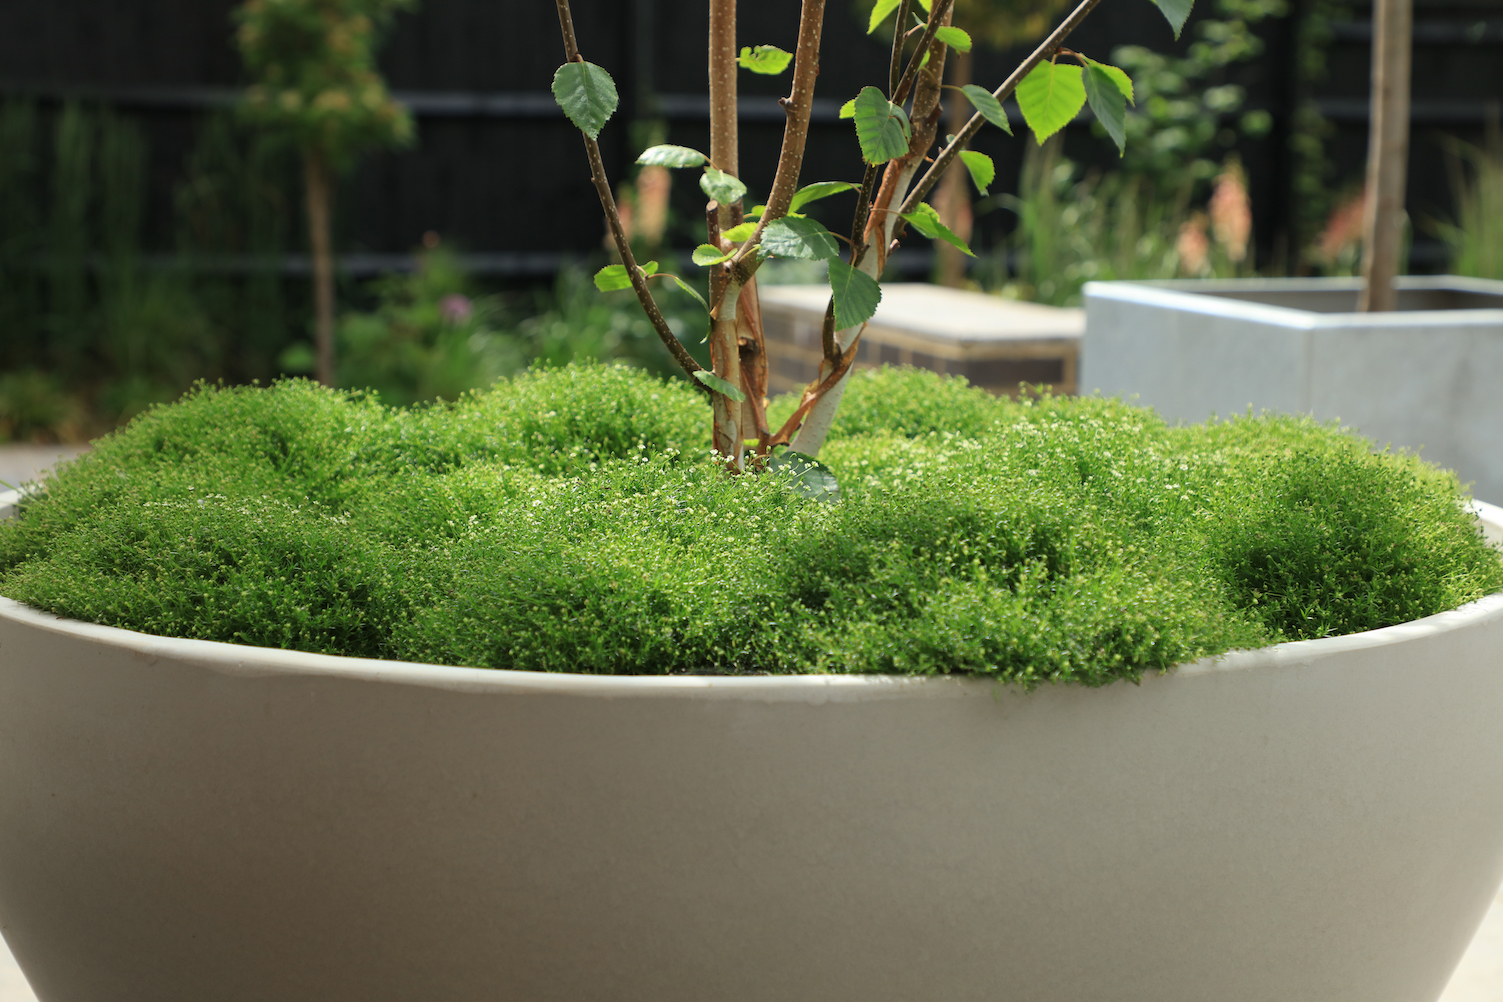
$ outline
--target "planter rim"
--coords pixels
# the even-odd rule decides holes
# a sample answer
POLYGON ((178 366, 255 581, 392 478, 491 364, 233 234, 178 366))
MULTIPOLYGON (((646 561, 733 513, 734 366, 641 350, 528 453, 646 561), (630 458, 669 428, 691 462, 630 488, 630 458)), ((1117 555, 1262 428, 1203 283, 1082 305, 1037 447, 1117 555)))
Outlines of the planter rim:
MULTIPOLYGON (((1372 327, 1408 327, 1427 325, 1498 327, 1503 324, 1503 308, 1468 308, 1441 310, 1413 310, 1371 313, 1329 313, 1225 298, 1218 293, 1256 291, 1273 293, 1306 291, 1325 292, 1357 291, 1363 286, 1360 278, 1339 277, 1298 279, 1193 279, 1098 281, 1086 283, 1082 292, 1084 300, 1112 300, 1168 307, 1184 312, 1260 321, 1276 326, 1299 329, 1349 328, 1355 324, 1372 327)), ((1462 276, 1441 275, 1437 276, 1401 276, 1395 281, 1400 290, 1445 289, 1503 295, 1503 282, 1462 276)))
MULTIPOLYGON (((129 651, 154 662, 159 658, 199 666, 231 676, 323 676, 487 694, 550 694, 602 698, 682 698, 702 700, 736 699, 757 702, 862 702, 899 698, 947 699, 994 695, 1001 682, 973 676, 916 676, 851 674, 728 676, 674 675, 608 675, 444 666, 310 653, 203 640, 161 637, 125 629, 63 618, 0 596, 0 619, 129 651)), ((1336 637, 1291 642, 1253 650, 1240 650, 1175 666, 1167 674, 1187 676, 1265 668, 1306 666, 1346 652, 1417 641, 1466 626, 1503 619, 1503 591, 1451 610, 1403 624, 1336 637)), ((1473 500, 1470 507, 1494 534, 1503 534, 1503 507, 1473 500)), ((23 491, 0 492, 0 519, 10 517, 23 491)))

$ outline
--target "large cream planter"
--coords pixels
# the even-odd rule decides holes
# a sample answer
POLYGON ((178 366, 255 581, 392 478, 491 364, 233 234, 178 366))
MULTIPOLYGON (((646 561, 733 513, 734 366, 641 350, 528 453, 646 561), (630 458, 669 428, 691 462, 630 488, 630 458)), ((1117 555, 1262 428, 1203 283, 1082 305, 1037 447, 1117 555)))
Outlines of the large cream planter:
MULTIPOLYGON (((430 667, 169 639, 57 618, 0 598, 0 927, 42 1002, 379 1002, 799 1002, 1127 1002, 1434 1002, 1503 878, 1503 593, 1454 611, 1379 631, 1234 654, 1108 688, 1050 687, 1028 694, 965 677, 607 677, 430 667)), ((1478 506, 1491 536, 1503 539, 1503 509, 1478 506)))

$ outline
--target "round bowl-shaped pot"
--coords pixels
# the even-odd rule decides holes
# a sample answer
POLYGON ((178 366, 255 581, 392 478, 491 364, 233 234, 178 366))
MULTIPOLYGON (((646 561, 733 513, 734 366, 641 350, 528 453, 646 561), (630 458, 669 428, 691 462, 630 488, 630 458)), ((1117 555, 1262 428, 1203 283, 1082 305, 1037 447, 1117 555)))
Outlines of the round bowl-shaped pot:
MULTIPOLYGON (((981 680, 946 677, 595 677, 421 666, 169 639, 56 618, 0 599, 0 927, 43 1002, 169 1002, 173 1000, 599 1002, 1017 1000, 1031 1002, 1429 1002, 1442 990, 1503 873, 1503 593, 1449 613, 1369 633, 1235 653, 1131 684, 1018 692, 981 680)), ((1503 510, 1480 506, 1491 533, 1503 533, 1503 510)))

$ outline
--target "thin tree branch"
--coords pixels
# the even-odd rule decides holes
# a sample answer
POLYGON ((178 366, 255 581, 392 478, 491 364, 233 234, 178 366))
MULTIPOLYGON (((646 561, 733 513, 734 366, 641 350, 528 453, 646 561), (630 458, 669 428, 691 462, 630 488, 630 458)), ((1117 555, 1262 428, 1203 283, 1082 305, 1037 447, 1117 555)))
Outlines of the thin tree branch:
POLYGON ((906 99, 907 95, 939 28, 949 23, 949 16, 954 0, 938 0, 932 6, 929 19, 924 31, 904 73, 890 100, 895 104, 902 105, 906 99))
MULTIPOLYGON (((1068 36, 1102 0, 1083 0, 1075 9, 992 94, 1000 102, 1009 97, 1024 78, 1039 64, 1052 56, 1068 36)), ((987 121, 979 112, 974 114, 963 129, 945 148, 911 191, 902 206, 901 212, 912 212, 934 186, 958 154, 987 121)))
POLYGON ((910 0, 901 0, 894 26, 894 36, 889 71, 889 95, 896 93, 902 67, 902 62, 901 58, 907 33, 904 27, 910 10, 910 0))
MULTIPOLYGON (((690 375, 702 369, 667 325, 646 283, 646 279, 636 263, 618 213, 597 141, 581 131, 591 169, 592 179, 607 219, 615 244, 639 302, 657 334, 678 363, 690 375)), ((566 54, 570 62, 583 62, 575 38, 568 0, 556 0, 566 54)), ((707 393, 711 391, 697 380, 691 380, 691 384, 707 393)))

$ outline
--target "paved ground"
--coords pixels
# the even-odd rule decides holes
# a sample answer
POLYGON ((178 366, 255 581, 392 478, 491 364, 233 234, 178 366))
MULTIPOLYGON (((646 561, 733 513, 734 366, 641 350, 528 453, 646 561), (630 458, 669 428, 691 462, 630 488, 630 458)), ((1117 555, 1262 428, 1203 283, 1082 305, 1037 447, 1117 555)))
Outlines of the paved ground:
MULTIPOLYGON (((1437 1002, 1503 1002, 1503 889, 1498 896, 1446 990, 1437 1002)), ((69 458, 81 450, 76 446, 0 446, 0 480, 13 484, 35 478, 60 457, 69 458)), ((37 1002, 9 951, 0 942, 0 1002, 37 1002)))

